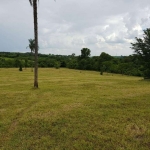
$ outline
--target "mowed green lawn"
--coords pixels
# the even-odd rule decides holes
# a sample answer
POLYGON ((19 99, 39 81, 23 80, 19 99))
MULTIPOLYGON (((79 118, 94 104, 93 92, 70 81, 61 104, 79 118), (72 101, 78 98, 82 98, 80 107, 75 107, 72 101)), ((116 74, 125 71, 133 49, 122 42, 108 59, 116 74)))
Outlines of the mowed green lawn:
POLYGON ((33 89, 33 73, 30 68, 29 68, 20 72, 16 69, 0 69, 0 149, 5 150, 150 150, 150 81, 145 81, 141 78, 137 77, 125 76, 113 74, 104 74, 102 77, 99 72, 89 71, 84 71, 64 69, 43 69, 39 68, 39 89, 33 89))

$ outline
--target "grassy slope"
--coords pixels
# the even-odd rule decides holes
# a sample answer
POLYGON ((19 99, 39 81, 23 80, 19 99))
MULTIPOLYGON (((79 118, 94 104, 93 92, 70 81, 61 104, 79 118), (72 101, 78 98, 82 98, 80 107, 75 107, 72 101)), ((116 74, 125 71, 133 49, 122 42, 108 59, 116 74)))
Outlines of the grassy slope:
POLYGON ((83 71, 63 69, 39 69, 39 84, 40 88, 36 90, 32 88, 33 84, 33 73, 29 68, 20 73, 17 69, 0 69, 0 149, 5 150, 10 150, 15 149, 20 150, 35 149, 44 150, 48 149, 63 150, 65 149, 70 150, 89 150, 93 149, 102 150, 150 150, 150 81, 143 81, 141 78, 117 75, 113 75, 105 74, 101 77, 98 72, 83 71))

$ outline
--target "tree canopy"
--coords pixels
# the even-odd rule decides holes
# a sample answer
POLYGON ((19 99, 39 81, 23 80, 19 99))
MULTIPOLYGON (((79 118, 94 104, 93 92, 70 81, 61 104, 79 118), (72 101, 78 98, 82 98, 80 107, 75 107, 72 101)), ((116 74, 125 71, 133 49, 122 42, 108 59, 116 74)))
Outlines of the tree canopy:
POLYGON ((86 48, 82 48, 84 49, 81 49, 81 58, 86 58, 90 56, 90 51, 91 53, 90 49, 86 48))
POLYGON ((137 38, 136 36, 135 40, 136 38, 136 42, 130 44, 133 46, 130 48, 134 49, 134 51, 136 54, 138 58, 141 62, 141 63, 144 67, 144 77, 146 78, 150 78, 150 28, 149 28, 145 30, 144 29, 144 33, 142 38, 137 38))
POLYGON ((35 39, 31 39, 27 40, 29 41, 29 46, 26 47, 28 48, 29 47, 31 51, 31 53, 35 52, 35 39))

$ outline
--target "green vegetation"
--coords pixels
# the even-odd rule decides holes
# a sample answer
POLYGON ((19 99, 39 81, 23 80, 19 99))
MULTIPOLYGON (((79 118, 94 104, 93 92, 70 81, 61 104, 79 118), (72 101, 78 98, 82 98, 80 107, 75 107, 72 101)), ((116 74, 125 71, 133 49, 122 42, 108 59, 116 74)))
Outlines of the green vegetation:
POLYGON ((89 71, 83 71, 67 69, 39 68, 39 79, 40 87, 37 91, 33 88, 33 73, 30 68, 27 68, 20 73, 17 68, 4 68, 0 70, 0 149, 5 150, 25 150, 29 149, 36 150, 48 150, 52 149, 63 150, 90 150, 94 149, 109 150, 149 150, 150 146, 150 108, 150 93, 149 91, 150 87, 149 80, 146 81, 139 77, 126 76, 104 73, 102 77, 99 72, 89 71))
POLYGON ((131 43, 132 47, 130 48, 134 49, 134 50, 137 55, 136 57, 139 59, 144 68, 144 76, 145 78, 149 78, 150 80, 150 28, 149 28, 145 30, 144 31, 143 38, 137 38, 136 36, 135 40, 136 38, 136 42, 135 43, 131 43))
MULTIPOLYGON (((53 68, 51 67, 58 68, 66 68, 84 70, 91 70, 103 72, 114 73, 125 75, 138 76, 143 76, 144 74, 145 69, 140 59, 137 58, 137 55, 116 57, 111 56, 103 51, 100 55, 101 56, 94 56, 90 57, 90 50, 84 47, 81 51, 81 55, 79 56, 75 56, 75 54, 69 55, 68 56, 64 55, 58 55, 48 54, 50 55, 42 54, 38 54, 38 66, 44 68, 53 68)), ((4 52, 0 52, 0 68, 19 67, 19 66, 20 61, 24 68, 28 67, 31 67, 33 63, 33 58, 31 54, 32 53, 18 53, 4 52)))

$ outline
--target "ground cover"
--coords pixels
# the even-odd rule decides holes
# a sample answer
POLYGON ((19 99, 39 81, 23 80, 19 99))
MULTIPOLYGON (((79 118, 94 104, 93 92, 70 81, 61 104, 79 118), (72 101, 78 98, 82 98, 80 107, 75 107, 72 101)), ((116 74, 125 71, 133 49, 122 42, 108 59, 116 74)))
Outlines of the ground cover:
POLYGON ((99 72, 89 71, 79 71, 79 70, 39 68, 39 89, 33 89, 33 73, 30 68, 25 69, 21 72, 16 69, 6 69, 0 69, 0 149, 5 150, 10 150, 14 149, 21 150, 48 150, 52 149, 59 150, 90 150, 94 149, 101 150, 149 150, 150 148, 150 82, 138 77, 125 76, 113 74, 104 74, 102 77, 99 72))

